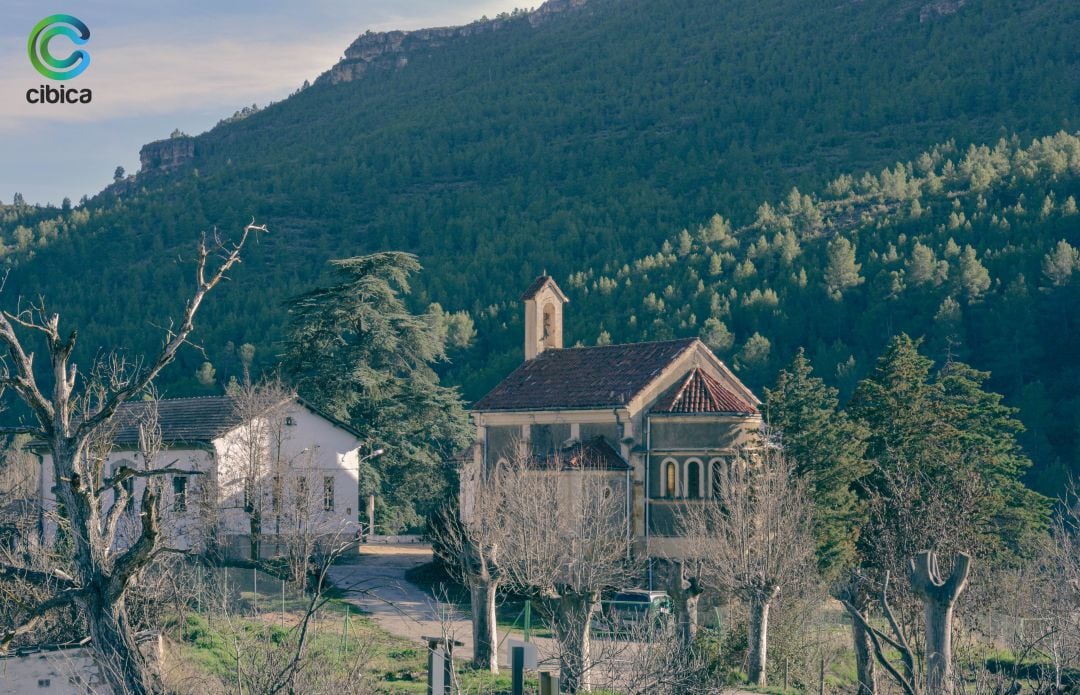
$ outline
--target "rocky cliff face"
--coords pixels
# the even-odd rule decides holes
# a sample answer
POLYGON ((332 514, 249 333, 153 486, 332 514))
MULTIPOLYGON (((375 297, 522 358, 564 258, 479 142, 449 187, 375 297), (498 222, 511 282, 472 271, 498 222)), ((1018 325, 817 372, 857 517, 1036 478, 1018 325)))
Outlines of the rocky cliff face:
POLYGON ((140 151, 140 173, 159 172, 167 173, 176 170, 195 158, 195 139, 187 135, 156 141, 144 145, 140 151))
POLYGON ((358 79, 372 69, 401 69, 408 64, 409 54, 418 50, 438 47, 456 39, 498 31, 516 22, 526 21, 535 28, 557 15, 586 6, 587 0, 550 0, 534 11, 500 16, 494 19, 477 21, 463 26, 425 29, 412 31, 369 32, 361 36, 346 49, 344 59, 318 78, 317 83, 329 83, 334 84, 358 79))
POLYGON ((940 16, 945 16, 956 13, 965 6, 967 0, 935 0, 920 8, 920 22, 925 22, 940 16))

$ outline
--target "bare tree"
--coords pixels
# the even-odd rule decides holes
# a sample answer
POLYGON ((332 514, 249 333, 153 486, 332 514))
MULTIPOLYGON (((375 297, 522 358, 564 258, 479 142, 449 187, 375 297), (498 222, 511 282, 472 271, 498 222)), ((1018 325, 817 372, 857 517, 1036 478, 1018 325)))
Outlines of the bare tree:
POLYGON ((742 449, 723 471, 715 497, 683 508, 678 517, 688 554, 705 564, 707 579, 719 592, 735 594, 749 606, 749 682, 766 686, 769 611, 782 591, 792 589, 812 576, 814 546, 811 523, 812 504, 804 481, 797 476, 794 466, 779 449, 767 444, 742 449))
POLYGON ((949 576, 944 577, 939 570, 937 554, 931 551, 924 551, 911 561, 910 580, 914 591, 924 604, 927 666, 927 692, 951 695, 953 686, 952 654, 952 634, 954 607, 959 596, 967 585, 970 559, 969 555, 961 553, 956 559, 949 576))
POLYGON ((1080 503, 1076 503, 1078 490, 1074 487, 1062 506, 1062 510, 1052 527, 1052 534, 1048 550, 1043 557, 1043 584, 1046 588, 1039 606, 1043 624, 1047 634, 1047 642, 1044 650, 1054 666, 1054 686, 1059 692, 1064 690, 1063 675, 1066 668, 1080 669, 1080 503))
POLYGON ((497 540, 499 563, 508 586, 534 599, 551 623, 559 649, 561 682, 571 692, 590 691, 592 678, 591 623, 603 590, 624 586, 633 575, 625 505, 625 479, 618 473, 602 470, 590 461, 580 460, 574 468, 557 456, 543 461, 525 460, 508 463, 493 470, 490 475, 499 479, 498 488, 508 492, 498 497, 497 540))
POLYGON ((871 622, 865 610, 861 610, 849 601, 841 599, 850 616, 858 622, 871 640, 876 658, 890 676, 907 695, 934 694, 952 694, 957 679, 953 671, 952 641, 953 613, 957 599, 967 584, 971 558, 967 554, 959 553, 947 579, 941 574, 936 553, 924 550, 909 562, 909 578, 914 591, 924 604, 924 624, 926 667, 925 688, 919 684, 918 674, 919 650, 912 646, 913 640, 897 618, 889 599, 890 573, 885 573, 878 598, 879 607, 888 624, 888 631, 877 628, 871 622), (901 666, 897 667, 889 658, 887 647, 899 654, 901 666))
POLYGON ((249 526, 249 554, 252 562, 261 558, 260 541, 265 530, 264 523, 268 521, 275 523, 274 533, 280 534, 283 515, 282 504, 291 463, 285 449, 286 437, 286 409, 296 396, 278 377, 253 384, 245 363, 244 383, 230 390, 234 405, 234 409, 240 423, 225 455, 235 464, 227 474, 236 480, 221 481, 238 490, 249 526))
POLYGON ((357 659, 345 677, 352 682, 353 688, 328 688, 326 674, 317 669, 318 660, 311 658, 310 651, 318 613, 332 597, 328 592, 327 573, 336 560, 356 547, 356 540, 343 533, 333 536, 322 536, 308 560, 310 580, 307 584, 308 595, 299 616, 286 632, 285 636, 272 639, 258 632, 236 630, 235 645, 239 684, 243 692, 264 694, 322 692, 358 692, 356 687, 362 685, 362 666, 367 652, 359 649, 357 659))
POLYGON ((1016 616, 1011 636, 1018 664, 1030 657, 1036 657, 1052 666, 1052 672, 1045 675, 1055 692, 1065 691, 1065 674, 1068 669, 1080 668, 1080 507, 1069 507, 1077 498, 1075 487, 1060 504, 1058 513, 1051 525, 1051 532, 1033 563, 1018 576, 1014 586, 1009 589, 1009 596, 1017 599, 1013 605, 1016 616))
POLYGON ((618 632, 612 639, 599 639, 594 642, 593 653, 594 669, 593 686, 603 691, 625 693, 629 695, 703 695, 720 691, 717 674, 711 672, 710 660, 703 650, 694 645, 687 645, 678 635, 679 627, 675 622, 649 614, 647 619, 637 620, 628 625, 612 625, 618 632))
POLYGON ((207 295, 240 260, 243 247, 251 236, 267 230, 253 223, 245 227, 238 242, 202 239, 197 247, 195 286, 179 320, 167 329, 162 347, 155 357, 133 363, 113 359, 89 389, 72 359, 77 332, 61 333, 59 314, 49 314, 43 301, 23 310, 0 312, 0 343, 7 352, 0 363, 0 391, 12 391, 33 413, 34 424, 5 432, 29 434, 44 443, 51 454, 55 495, 71 528, 72 573, 41 571, 24 565, 4 566, 0 571, 48 589, 48 597, 26 611, 19 623, 9 626, 0 637, 1 647, 38 625, 48 613, 74 604, 87 625, 95 650, 103 662, 117 667, 105 670, 112 690, 137 695, 161 690, 158 680, 137 646, 125 603, 131 579, 161 551, 160 496, 154 485, 147 485, 142 496, 141 524, 137 538, 126 550, 115 552, 116 517, 126 501, 125 481, 135 477, 150 478, 171 475, 177 471, 166 469, 104 472, 89 448, 98 431, 111 426, 122 403, 144 392, 189 339, 199 310, 207 295), (35 369, 35 353, 25 345, 27 335, 42 338, 46 348, 47 369, 35 369), (42 386, 37 379, 47 373, 50 384, 42 386))
POLYGON ((458 580, 470 590, 472 631, 474 647, 472 665, 476 668, 498 673, 496 606, 497 593, 502 580, 498 557, 498 539, 499 525, 497 516, 502 495, 507 492, 498 486, 505 480, 504 476, 485 476, 471 482, 471 503, 467 514, 460 514, 452 507, 445 508, 440 516, 440 522, 433 531, 433 547, 440 558, 458 580))

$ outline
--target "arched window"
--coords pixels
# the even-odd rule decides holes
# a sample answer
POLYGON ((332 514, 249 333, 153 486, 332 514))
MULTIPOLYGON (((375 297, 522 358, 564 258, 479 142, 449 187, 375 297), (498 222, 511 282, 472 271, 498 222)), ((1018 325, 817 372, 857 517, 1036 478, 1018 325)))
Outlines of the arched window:
POLYGON ((712 458, 709 463, 709 472, 708 476, 709 480, 708 487, 709 496, 713 498, 717 498, 721 497, 725 477, 727 473, 727 469, 728 461, 723 458, 712 458))
POLYGON ((664 463, 664 479, 663 496, 673 498, 678 496, 678 467, 676 462, 672 459, 666 459, 664 463))
POLYGON ((555 305, 551 302, 544 304, 543 311, 543 322, 541 339, 545 347, 556 347, 555 340, 555 305))
POLYGON ((686 486, 685 497, 688 499, 697 499, 701 497, 701 464, 696 460, 692 459, 687 462, 686 486))
POLYGON ((689 499, 698 499, 704 496, 704 486, 702 477, 703 473, 703 466, 701 460, 697 458, 689 458, 684 463, 684 469, 683 496, 689 499))

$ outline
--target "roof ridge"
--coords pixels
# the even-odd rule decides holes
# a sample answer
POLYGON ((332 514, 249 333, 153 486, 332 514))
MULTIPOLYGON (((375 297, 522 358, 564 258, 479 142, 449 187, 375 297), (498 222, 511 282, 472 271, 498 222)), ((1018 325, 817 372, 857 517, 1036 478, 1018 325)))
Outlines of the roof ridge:
POLYGON ((683 397, 696 376, 700 373, 700 367, 694 367, 688 374, 672 400, 672 403, 678 403, 683 397))
POLYGON ((690 337, 684 338, 655 341, 642 341, 627 343, 616 343, 605 345, 585 345, 546 350, 540 355, 551 354, 558 352, 591 350, 612 349, 623 347, 633 347, 649 345, 661 345, 681 343, 691 344, 700 339, 696 337, 690 337))
POLYGON ((143 401, 126 401, 125 404, 135 404, 157 402, 172 402, 188 400, 221 400, 235 398, 229 394, 222 394, 221 395, 193 396, 167 397, 143 401))

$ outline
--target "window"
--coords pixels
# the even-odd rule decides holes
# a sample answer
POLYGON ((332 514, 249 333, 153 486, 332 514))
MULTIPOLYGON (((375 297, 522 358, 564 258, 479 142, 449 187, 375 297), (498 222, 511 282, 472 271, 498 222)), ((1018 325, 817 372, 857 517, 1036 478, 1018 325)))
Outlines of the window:
POLYGON ((124 508, 125 513, 130 514, 134 512, 134 478, 129 477, 121 481, 121 485, 127 496, 124 508))
POLYGON ((323 504, 324 511, 334 511, 334 477, 330 476, 324 477, 323 491, 324 495, 323 504))
POLYGON ((714 458, 709 463, 709 469, 710 491, 711 496, 718 499, 722 497, 724 482, 727 472, 728 460, 721 458, 714 458))
POLYGON ((307 477, 301 476, 296 479, 296 496, 295 503, 298 511, 303 509, 307 505, 308 485, 307 477))
MULTIPOLYGON (((124 512, 129 514, 134 511, 134 477, 127 477, 120 481, 120 485, 123 491, 126 495, 126 500, 124 504, 124 512)), ((112 473, 114 477, 121 473, 124 469, 137 470, 137 465, 132 461, 127 459, 123 459, 113 463, 111 467, 112 473)), ((118 491, 114 497, 114 502, 119 499, 120 495, 118 491)))
POLYGON ((677 465, 675 461, 669 460, 666 464, 665 470, 666 478, 666 482, 664 490, 664 496, 671 497, 675 497, 677 494, 677 465))
POLYGON ((686 467, 685 496, 688 499, 697 499, 701 497, 700 493, 701 487, 701 463, 695 459, 691 459, 687 461, 686 467))
POLYGON ((554 333, 555 315, 555 308, 553 304, 549 302, 543 307, 543 333, 541 337, 543 344, 547 347, 555 347, 555 337, 554 333))
POLYGON ((187 509, 187 498, 188 478, 185 476, 175 476, 172 478, 173 492, 173 512, 185 512, 187 509))

